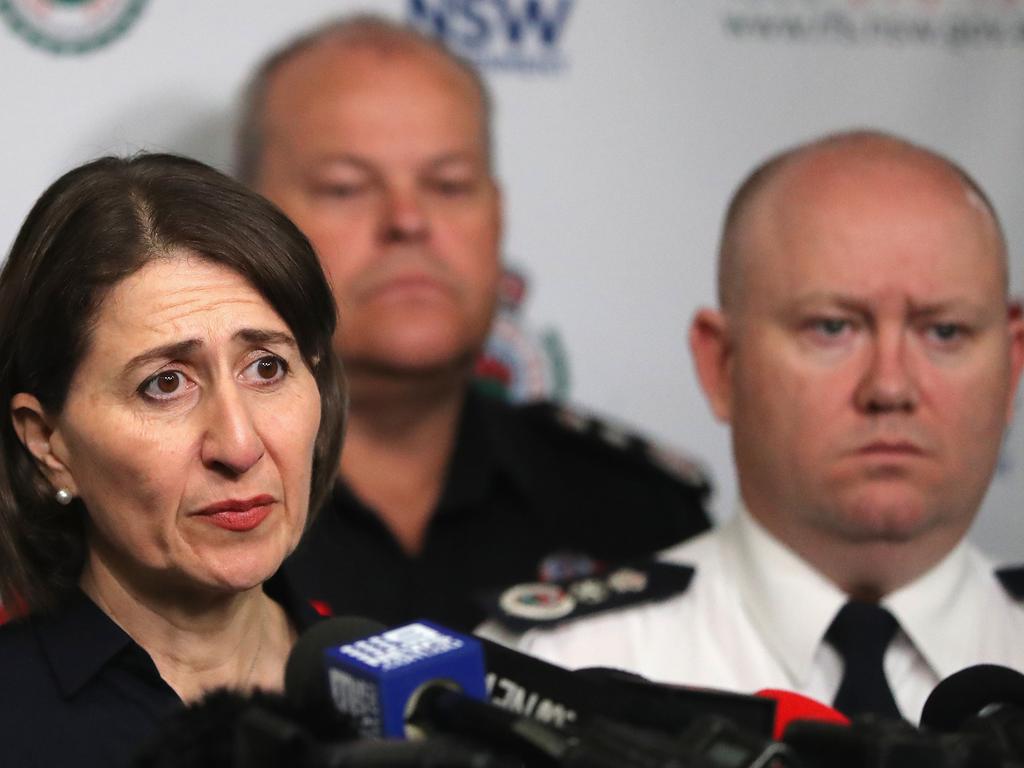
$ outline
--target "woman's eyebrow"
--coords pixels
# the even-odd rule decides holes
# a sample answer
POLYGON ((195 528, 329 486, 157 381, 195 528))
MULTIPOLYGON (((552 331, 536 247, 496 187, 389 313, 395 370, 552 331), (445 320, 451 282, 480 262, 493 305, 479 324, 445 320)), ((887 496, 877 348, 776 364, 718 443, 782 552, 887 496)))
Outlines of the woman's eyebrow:
POLYGON ((294 348, 298 347, 297 343, 292 335, 286 332, 261 329, 243 328, 236 332, 233 337, 251 344, 283 344, 294 348))
POLYGON ((199 339, 189 339, 158 346, 145 351, 131 358, 124 367, 123 371, 127 372, 144 364, 165 359, 176 359, 186 357, 202 346, 203 342, 199 339))
MULTIPOLYGON (((193 338, 161 345, 147 350, 135 356, 128 361, 123 368, 123 372, 128 372, 137 367, 160 360, 186 358, 205 345, 201 339, 193 338)), ((291 334, 281 331, 250 328, 242 328, 233 335, 233 339, 239 339, 250 344, 281 344, 295 348, 299 347, 291 334)))

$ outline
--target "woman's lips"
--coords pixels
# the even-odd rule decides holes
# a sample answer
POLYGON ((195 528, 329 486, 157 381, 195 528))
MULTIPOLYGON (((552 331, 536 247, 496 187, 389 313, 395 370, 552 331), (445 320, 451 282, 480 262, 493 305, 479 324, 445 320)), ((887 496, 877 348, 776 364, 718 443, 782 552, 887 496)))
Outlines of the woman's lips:
POLYGON ((275 498, 269 495, 260 495, 247 499, 229 499, 209 505, 198 512, 195 516, 220 528, 231 531, 242 532, 252 530, 259 526, 269 514, 275 498))

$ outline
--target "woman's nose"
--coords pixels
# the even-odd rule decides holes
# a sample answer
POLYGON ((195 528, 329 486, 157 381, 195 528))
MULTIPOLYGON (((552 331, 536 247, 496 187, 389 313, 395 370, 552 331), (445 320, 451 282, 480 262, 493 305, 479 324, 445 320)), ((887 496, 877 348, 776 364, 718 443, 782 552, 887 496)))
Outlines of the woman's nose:
POLYGON ((249 405, 237 390, 229 389, 208 399, 206 404, 207 418, 202 446, 202 460, 206 466, 219 469, 233 475, 241 475, 259 462, 265 452, 265 447, 255 425, 249 405))

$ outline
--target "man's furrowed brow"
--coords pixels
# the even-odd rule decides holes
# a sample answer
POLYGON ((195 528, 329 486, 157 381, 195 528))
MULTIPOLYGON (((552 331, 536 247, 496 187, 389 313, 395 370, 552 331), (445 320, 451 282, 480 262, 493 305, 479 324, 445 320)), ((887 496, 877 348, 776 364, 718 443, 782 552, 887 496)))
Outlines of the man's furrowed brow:
POLYGON ((838 291, 813 291, 795 297, 792 304, 799 309, 817 306, 831 306, 856 311, 862 311, 871 303, 864 298, 838 291))

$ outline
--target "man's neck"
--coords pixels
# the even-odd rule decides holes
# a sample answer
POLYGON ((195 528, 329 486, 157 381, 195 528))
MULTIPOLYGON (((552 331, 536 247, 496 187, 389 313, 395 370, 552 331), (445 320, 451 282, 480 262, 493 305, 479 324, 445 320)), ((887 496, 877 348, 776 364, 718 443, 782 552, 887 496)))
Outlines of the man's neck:
POLYGON ((832 582, 853 599, 876 602, 917 579, 939 563, 962 539, 963 533, 939 527, 924 531, 914 538, 903 540, 885 539, 841 540, 834 533, 807 526, 787 530, 769 515, 759 514, 748 507, 750 513, 771 535, 832 582))
POLYGON ((404 378, 372 376, 350 371, 351 401, 347 432, 340 467, 342 477, 356 495, 376 512, 407 553, 414 554, 421 550, 432 515, 442 494, 446 473, 454 448, 459 421, 469 384, 467 374, 446 374, 429 377, 404 378))

